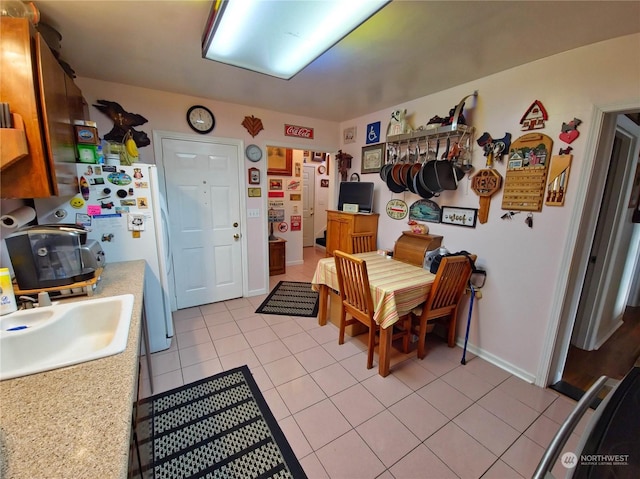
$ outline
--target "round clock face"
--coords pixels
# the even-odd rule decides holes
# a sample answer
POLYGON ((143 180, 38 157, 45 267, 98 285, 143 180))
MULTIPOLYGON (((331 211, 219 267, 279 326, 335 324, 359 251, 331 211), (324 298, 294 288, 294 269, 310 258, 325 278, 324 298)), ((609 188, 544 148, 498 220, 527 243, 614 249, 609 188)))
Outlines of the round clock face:
POLYGON ((259 161, 262 157, 262 150, 257 146, 258 145, 252 144, 248 146, 247 147, 245 152, 247 157, 250 161, 255 162, 259 161))
POLYGON ((200 105, 196 105, 189 108, 186 116, 188 124, 195 131, 204 134, 211 132, 215 125, 215 119, 213 113, 206 107, 200 105))

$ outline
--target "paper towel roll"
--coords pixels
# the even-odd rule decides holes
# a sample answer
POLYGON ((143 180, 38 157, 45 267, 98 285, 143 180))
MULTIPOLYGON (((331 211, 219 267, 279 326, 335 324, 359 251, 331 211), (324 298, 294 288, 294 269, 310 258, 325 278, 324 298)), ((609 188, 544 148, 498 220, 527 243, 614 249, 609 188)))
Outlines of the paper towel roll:
POLYGON ((26 206, 22 206, 11 212, 7 214, 0 217, 0 219, 2 226, 8 229, 16 229, 25 225, 33 220, 36 216, 36 211, 32 207, 26 206))

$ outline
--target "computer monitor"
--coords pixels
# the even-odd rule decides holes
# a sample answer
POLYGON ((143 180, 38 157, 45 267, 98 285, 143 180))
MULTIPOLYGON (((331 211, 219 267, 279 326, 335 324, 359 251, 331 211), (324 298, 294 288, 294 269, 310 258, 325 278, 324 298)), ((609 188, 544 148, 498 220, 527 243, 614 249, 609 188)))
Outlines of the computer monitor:
POLYGON ((343 211, 343 204, 354 204, 358 205, 358 211, 364 213, 373 213, 374 182, 341 182, 339 190, 338 210, 343 211))

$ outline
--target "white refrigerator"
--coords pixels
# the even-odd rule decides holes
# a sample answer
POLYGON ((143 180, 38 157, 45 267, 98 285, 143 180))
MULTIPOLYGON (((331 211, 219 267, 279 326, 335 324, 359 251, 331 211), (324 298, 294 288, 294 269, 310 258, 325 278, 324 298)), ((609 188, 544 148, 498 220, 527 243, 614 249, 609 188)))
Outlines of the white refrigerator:
POLYGON ((77 164, 77 173, 80 192, 73 197, 57 197, 34 200, 39 224, 54 223, 67 223, 84 225, 89 231, 88 238, 97 240, 105 251, 106 269, 110 262, 115 262, 144 259, 147 264, 144 289, 144 305, 148 329, 150 353, 168 349, 174 334, 171 297, 172 291, 171 267, 172 263, 166 204, 162 195, 156 165, 137 163, 130 166, 117 166, 77 164))

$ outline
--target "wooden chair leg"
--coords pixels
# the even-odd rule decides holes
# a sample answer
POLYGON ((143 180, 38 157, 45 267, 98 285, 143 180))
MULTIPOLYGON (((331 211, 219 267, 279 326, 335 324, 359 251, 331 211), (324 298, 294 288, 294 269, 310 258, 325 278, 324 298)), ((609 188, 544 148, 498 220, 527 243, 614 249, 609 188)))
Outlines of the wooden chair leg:
POLYGON ((426 355, 426 350, 425 346, 426 338, 426 332, 427 322, 426 318, 420 318, 419 332, 418 345, 418 352, 417 354, 419 359, 423 359, 426 355))
POLYGON ((373 360, 375 344, 376 329, 374 325, 370 325, 369 327, 368 346, 367 369, 371 369, 373 366, 373 360))
POLYGON ((454 309, 451 314, 449 321, 448 330, 448 347, 453 348, 455 345, 456 329, 457 313, 457 309, 454 309))
POLYGON ((404 332, 405 332, 403 338, 403 351, 405 354, 409 352, 411 332, 411 316, 409 315, 407 316, 406 316, 403 322, 404 332))
POLYGON ((346 323, 346 311, 342 307, 341 311, 339 331, 339 343, 341 346, 344 342, 344 339, 346 323))

